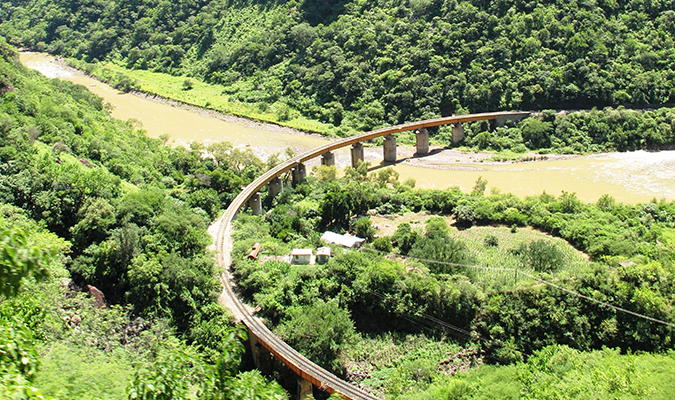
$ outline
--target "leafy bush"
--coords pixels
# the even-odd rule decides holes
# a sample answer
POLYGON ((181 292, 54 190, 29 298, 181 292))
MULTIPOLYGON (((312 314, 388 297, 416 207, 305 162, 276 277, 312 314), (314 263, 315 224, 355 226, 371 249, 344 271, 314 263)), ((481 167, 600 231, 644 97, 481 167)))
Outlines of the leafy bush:
POLYGON ((427 231, 423 237, 416 240, 409 253, 409 256, 424 260, 434 260, 425 262, 430 269, 436 273, 448 274, 461 273, 469 275, 471 272, 454 264, 465 264, 471 261, 466 245, 461 240, 448 236, 447 225, 442 218, 432 218, 427 221, 427 231))
POLYGON ((472 226, 477 220, 477 216, 475 210, 474 205, 469 203, 465 203, 457 206, 455 210, 457 223, 458 225, 468 227, 472 226))
POLYGON ((313 304, 302 307, 292 307, 287 310, 287 319, 274 330, 277 334, 293 347, 318 364, 333 371, 340 371, 343 367, 340 362, 338 356, 344 345, 354 339, 354 326, 349 312, 339 306, 336 301, 328 301, 318 300, 313 304))
POLYGON ((25 232, 14 227, 0 232, 0 295, 7 297, 16 295, 22 286, 25 279, 32 277, 39 279, 45 279, 48 275, 48 270, 46 265, 55 252, 55 248, 42 248, 28 242, 25 232))
POLYGON ((406 222, 399 224, 399 225, 395 233, 392 238, 393 241, 399 249, 400 252, 405 255, 411 250, 414 244, 417 240, 418 236, 417 232, 412 231, 410 224, 406 222))
POLYGON ((565 263, 564 257, 555 244, 540 239, 531 242, 527 245, 523 244, 514 252, 522 256, 525 264, 532 267, 536 272, 553 272, 561 268, 565 263))
POLYGON ((0 376, 4 376, 10 374, 19 374, 29 381, 34 380, 38 370, 39 362, 38 354, 35 348, 34 338, 28 329, 22 326, 20 322, 15 320, 13 324, 0 320, 0 376))
POLYGON ((391 242, 391 238, 386 236, 384 237, 380 237, 376 238, 373 242, 373 247, 378 250, 386 253, 390 253, 392 251, 393 247, 391 242))
POLYGON ((489 234, 485 236, 484 241, 485 246, 496 247, 499 245, 499 241, 498 237, 494 234, 489 234))
POLYGON ((357 219, 354 225, 354 229, 356 236, 363 238, 370 242, 373 238, 377 230, 373 227, 370 218, 366 217, 361 218, 357 219))

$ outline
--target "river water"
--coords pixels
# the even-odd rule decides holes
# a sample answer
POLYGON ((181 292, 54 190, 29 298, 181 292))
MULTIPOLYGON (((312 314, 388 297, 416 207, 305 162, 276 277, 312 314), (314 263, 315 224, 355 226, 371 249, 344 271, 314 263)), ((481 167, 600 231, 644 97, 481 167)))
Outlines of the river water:
MULTIPOLYGON (((469 192, 480 175, 488 181, 488 190, 493 187, 505 192, 511 192, 521 197, 545 192, 558 196, 562 191, 575 192, 580 199, 591 202, 608 193, 619 201, 632 203, 649 201, 653 198, 675 200, 675 151, 639 152, 603 154, 548 161, 491 165, 451 162, 446 158, 433 163, 435 168, 415 167, 404 161, 392 166, 399 172, 401 181, 407 178, 414 178, 420 188, 445 188, 457 185, 469 192)), ((65 79, 85 86, 113 106, 112 116, 124 120, 133 119, 139 121, 150 136, 169 135, 171 144, 187 146, 191 141, 200 141, 206 144, 219 141, 229 141, 237 147, 249 147, 263 159, 274 153, 282 153, 289 147, 297 153, 325 144, 328 140, 312 135, 292 134, 285 129, 244 120, 231 122, 199 112, 195 112, 118 91, 104 84, 61 65, 50 55, 38 53, 21 53, 21 60, 26 66, 39 71, 48 77, 65 79)), ((382 150, 377 148, 366 148, 366 159, 376 166, 381 162, 382 150)), ((338 166, 349 164, 349 149, 342 149, 335 153, 338 166)))

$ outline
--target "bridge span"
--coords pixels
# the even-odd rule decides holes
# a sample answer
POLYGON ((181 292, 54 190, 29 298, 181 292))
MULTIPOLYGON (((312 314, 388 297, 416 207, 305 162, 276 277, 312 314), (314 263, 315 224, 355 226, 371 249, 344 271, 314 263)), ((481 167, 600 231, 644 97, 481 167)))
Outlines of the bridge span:
MULTIPOLYGON (((260 196, 258 192, 262 187, 269 184, 272 191, 278 193, 281 184, 278 178, 281 174, 294 170, 293 178, 304 179, 304 163, 316 157, 331 154, 331 156, 324 158, 330 166, 332 151, 351 145, 358 145, 362 142, 379 137, 385 136, 385 144, 384 155, 385 161, 395 161, 395 139, 391 136, 395 133, 414 130, 418 131, 417 153, 425 154, 425 137, 419 138, 427 132, 425 128, 450 124, 461 127, 461 123, 484 120, 494 121, 498 127, 508 121, 516 121, 529 116, 530 112, 494 112, 453 116, 408 123, 374 130, 350 137, 336 140, 324 145, 308 151, 282 163, 266 172, 242 190, 229 206, 221 219, 214 224, 220 225, 216 237, 217 262, 223 269, 221 276, 224 288, 219 300, 231 310, 237 320, 243 322, 247 327, 252 338, 290 368, 303 380, 329 393, 339 393, 344 399, 365 400, 376 400, 376 397, 339 378, 310 361, 270 331, 253 313, 234 292, 230 272, 232 242, 231 238, 232 224, 241 207, 248 203, 257 212, 261 211, 260 196), (392 140, 394 148, 394 160, 386 159, 391 156, 392 140)), ((359 158, 358 146, 356 151, 352 150, 352 163, 359 158)), ((299 385, 304 388, 300 398, 311 392, 311 386, 306 391, 307 385, 299 385)), ((426 150, 428 153, 428 133, 426 139, 426 150)), ((453 137, 456 130, 453 126, 453 137)))

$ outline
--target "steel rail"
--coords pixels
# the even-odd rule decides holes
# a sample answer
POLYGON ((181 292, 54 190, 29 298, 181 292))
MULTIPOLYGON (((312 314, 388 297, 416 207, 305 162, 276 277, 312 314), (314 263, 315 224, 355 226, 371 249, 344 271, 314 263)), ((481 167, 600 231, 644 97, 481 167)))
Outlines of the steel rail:
POLYGON ((233 313, 236 319, 242 321, 263 346, 301 377, 328 393, 338 393, 347 400, 376 400, 376 397, 346 382, 310 361, 270 331, 264 323, 252 315, 233 290, 233 284, 228 272, 231 261, 231 237, 232 223, 240 209, 257 191, 276 177, 309 160, 331 151, 360 142, 395 133, 449 124, 492 119, 511 116, 519 117, 530 113, 523 112, 496 112, 453 116, 409 123, 374 130, 350 137, 336 140, 301 154, 271 169, 259 177, 241 191, 239 195, 234 199, 218 222, 220 225, 216 238, 217 262, 223 269, 221 276, 224 288, 221 300, 233 313))

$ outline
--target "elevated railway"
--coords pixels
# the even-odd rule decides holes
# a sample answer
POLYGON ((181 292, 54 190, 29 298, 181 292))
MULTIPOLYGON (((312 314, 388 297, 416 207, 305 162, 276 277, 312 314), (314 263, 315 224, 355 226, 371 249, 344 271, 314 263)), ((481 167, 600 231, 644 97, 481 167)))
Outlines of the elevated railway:
POLYGON ((230 205, 220 220, 216 222, 219 226, 216 238, 217 262, 224 269, 221 278, 225 287, 219 300, 232 311, 236 319, 243 322, 257 341, 302 378, 317 387, 329 393, 339 393, 343 398, 351 400, 376 400, 376 397, 339 378, 310 361, 270 331, 263 322, 258 319, 235 293, 229 271, 232 243, 231 236, 232 224, 240 209, 263 187, 281 175, 314 158, 344 147, 372 139, 397 133, 444 125, 484 120, 518 120, 530 114, 527 112, 496 112, 453 116, 408 123, 374 130, 350 137, 336 140, 301 154, 269 170, 243 189, 230 205))

